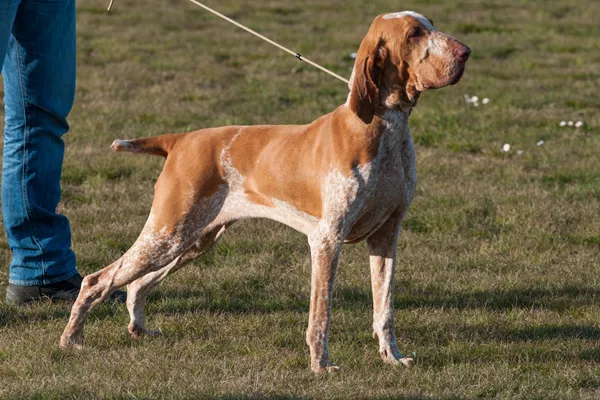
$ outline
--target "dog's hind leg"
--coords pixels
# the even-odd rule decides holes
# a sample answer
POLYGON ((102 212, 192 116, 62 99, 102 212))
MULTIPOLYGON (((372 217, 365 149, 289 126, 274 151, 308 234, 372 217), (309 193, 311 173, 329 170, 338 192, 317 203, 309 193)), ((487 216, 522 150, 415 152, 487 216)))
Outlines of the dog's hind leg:
POLYGON ((150 331, 146 329, 145 316, 145 307, 146 301, 152 290, 158 284, 168 275, 178 270, 191 261, 208 251, 219 239, 225 231, 226 226, 222 225, 211 230, 205 234, 189 249, 180 257, 174 260, 168 265, 157 271, 151 272, 141 277, 129 284, 127 296, 127 306, 130 316, 130 323, 128 328, 132 338, 138 338, 147 335, 157 335, 160 331, 150 331))
POLYGON ((83 330, 86 315, 92 307, 107 297, 113 290, 130 283, 150 272, 156 271, 170 264, 176 265, 182 257, 183 252, 190 246, 191 238, 186 238, 181 234, 176 233, 168 234, 162 230, 158 231, 154 230, 150 219, 134 244, 120 259, 101 270, 87 276, 83 280, 79 295, 72 308, 70 319, 61 337, 60 344, 61 348, 73 347, 77 348, 81 347, 83 330))
MULTIPOLYGON (((155 194, 150 215, 142 232, 134 244, 120 259, 103 269, 84 278, 79 295, 72 308, 71 315, 60 342, 60 347, 81 347, 83 327, 86 315, 93 306, 104 299, 111 291, 135 281, 147 274, 156 272, 164 268, 164 273, 148 278, 149 282, 166 274, 184 264, 185 254, 204 233, 219 214, 229 189, 220 179, 216 167, 205 169, 198 165, 194 175, 199 177, 194 181, 190 181, 181 171, 190 170, 190 163, 183 157, 172 154, 167 159, 155 186, 155 194)), ((223 223, 214 223, 214 227, 223 223)), ((146 293, 141 292, 142 299, 146 293)), ((134 299, 133 304, 137 296, 134 292, 134 299)))

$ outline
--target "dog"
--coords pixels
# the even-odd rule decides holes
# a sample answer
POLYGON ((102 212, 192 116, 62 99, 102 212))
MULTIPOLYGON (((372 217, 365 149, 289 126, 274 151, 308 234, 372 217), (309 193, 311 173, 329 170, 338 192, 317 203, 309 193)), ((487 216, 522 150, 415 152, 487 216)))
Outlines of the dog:
POLYGON ((373 337, 379 341, 379 352, 385 363, 409 365, 415 360, 402 354, 397 345, 394 330, 393 286, 397 243, 402 223, 414 195, 416 186, 415 153, 408 125, 409 116, 422 92, 455 84, 462 78, 471 49, 454 38, 437 30, 429 19, 418 13, 406 11, 377 16, 360 45, 349 84, 350 91, 345 104, 307 125, 255 126, 231 126, 131 140, 114 140, 112 150, 159 155, 166 158, 162 172, 157 181, 150 215, 138 239, 117 261, 85 278, 60 342, 61 348, 82 348, 84 318, 91 308, 117 288, 128 285, 127 307, 130 315, 129 333, 135 338, 154 333, 146 329, 144 307, 150 291, 165 277, 208 250, 236 220, 248 218, 268 218, 285 224, 307 235, 310 247, 312 267, 309 319, 306 340, 310 350, 310 365, 314 372, 333 371, 339 369, 329 358, 328 337, 335 275, 342 245, 366 240, 368 244, 373 297, 373 337))

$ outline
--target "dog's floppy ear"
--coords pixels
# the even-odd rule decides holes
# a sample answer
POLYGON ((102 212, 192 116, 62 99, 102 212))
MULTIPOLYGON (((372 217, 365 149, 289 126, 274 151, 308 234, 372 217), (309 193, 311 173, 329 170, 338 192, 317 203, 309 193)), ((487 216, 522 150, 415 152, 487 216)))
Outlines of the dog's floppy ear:
POLYGON ((362 42, 357 55, 350 83, 351 96, 349 105, 352 111, 366 124, 371 123, 375 113, 375 109, 379 101, 379 87, 381 83, 382 70, 384 62, 387 56, 387 51, 381 38, 374 38, 372 34, 368 34, 362 42))

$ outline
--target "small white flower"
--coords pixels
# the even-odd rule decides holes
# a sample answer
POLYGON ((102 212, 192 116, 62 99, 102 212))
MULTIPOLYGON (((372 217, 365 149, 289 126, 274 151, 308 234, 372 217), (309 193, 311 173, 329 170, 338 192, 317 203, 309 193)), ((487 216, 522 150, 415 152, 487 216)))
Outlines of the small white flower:
POLYGON ((583 122, 581 121, 577 121, 574 126, 576 127, 574 128, 579 128, 583 126, 583 122))
POLYGON ((351 59, 356 59, 357 55, 357 53, 350 53, 350 55, 349 55, 351 59))
POLYGON ((479 105, 478 101, 477 103, 476 101, 473 105, 475 106, 473 107, 478 107, 479 105))
POLYGON ((483 98, 482 103, 483 105, 484 103, 484 105, 489 103, 489 99, 487 98, 483 98))
POLYGON ((567 122, 565 121, 561 121, 559 124, 560 127, 563 127, 567 125, 567 122))
POLYGON ((518 150, 517 152, 517 156, 518 154, 519 156, 523 154, 525 152, 522 150, 518 150))
POLYGON ((542 146, 544 143, 544 141, 542 140, 539 141, 535 144, 538 146, 542 146))
POLYGON ((572 121, 568 121, 567 125, 569 126, 573 126, 574 124, 574 122, 572 121))
POLYGON ((476 96, 474 96, 470 98, 471 102, 475 103, 478 102, 479 98, 476 96))
POLYGON ((510 150, 510 146, 511 148, 510 144, 504 144, 503 148, 501 149, 505 152, 509 152, 510 150))

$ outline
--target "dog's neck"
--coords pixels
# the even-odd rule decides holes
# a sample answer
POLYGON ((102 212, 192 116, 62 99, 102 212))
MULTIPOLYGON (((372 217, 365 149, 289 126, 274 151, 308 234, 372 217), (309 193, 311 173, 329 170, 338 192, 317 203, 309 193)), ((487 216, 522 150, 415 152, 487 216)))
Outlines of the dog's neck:
POLYGON ((396 111, 401 111, 411 114, 413 108, 416 107, 418 99, 420 96, 421 92, 416 89, 415 85, 409 82, 409 83, 391 87, 384 86, 380 88, 380 107, 384 108, 384 112, 386 113, 392 110, 396 111))
MULTIPOLYGON (((401 115, 405 115, 405 121, 407 122, 412 110, 416 106, 421 93, 416 87, 414 83, 411 79, 407 78, 402 82, 397 82, 393 84, 382 83, 378 90, 379 95, 374 110, 374 116, 378 116, 381 120, 388 121, 391 119, 395 120, 399 120, 396 116, 401 115)), ((349 82, 349 91, 345 105, 349 108, 354 96, 361 96, 353 91, 354 69, 349 82)), ((358 101, 364 101, 363 98, 358 101)))
POLYGON ((386 111, 382 116, 381 119, 386 129, 394 132, 398 132, 404 134, 404 132, 408 131, 408 123, 410 111, 399 110, 395 110, 391 109, 386 111))
MULTIPOLYGON (((406 109, 396 108, 386 108, 382 105, 372 119, 370 123, 362 125, 362 129, 366 135, 374 139, 375 137, 384 138, 386 143, 397 149, 397 146, 402 147, 406 140, 410 135, 408 123, 412 107, 406 109)), ((348 96, 348 100, 345 105, 348 109, 352 91, 348 96)))
POLYGON ((380 117, 375 117, 374 121, 379 124, 378 130, 382 138, 394 148, 397 149, 402 147, 410 133, 408 125, 409 116, 409 112, 401 110, 388 110, 380 117))

